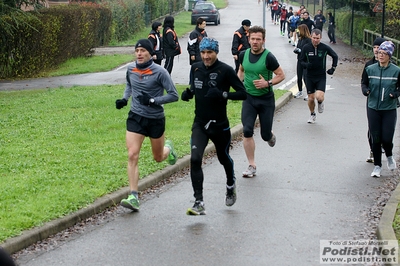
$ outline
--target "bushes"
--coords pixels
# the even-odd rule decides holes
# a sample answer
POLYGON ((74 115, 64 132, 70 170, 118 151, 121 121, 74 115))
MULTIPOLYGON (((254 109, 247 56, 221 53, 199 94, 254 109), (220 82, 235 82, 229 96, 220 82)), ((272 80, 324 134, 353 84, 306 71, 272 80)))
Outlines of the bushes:
POLYGON ((29 16, 18 14, 26 23, 20 24, 4 15, 0 18, 13 26, 6 31, 0 28, 0 78, 22 78, 31 77, 44 69, 48 69, 58 65, 71 58, 88 55, 91 49, 108 42, 111 36, 110 30, 111 18, 111 11, 105 7, 100 6, 92 3, 86 3, 82 4, 77 4, 63 5, 52 8, 39 10, 38 14, 29 16))
POLYGON ((36 12, 14 12, 12 16, 0 14, 0 79, 21 78, 35 77, 41 71, 53 68, 69 59, 89 55, 94 47, 108 45, 111 39, 117 42, 128 40, 136 33, 152 21, 165 15, 183 9, 185 0, 111 0, 99 4, 88 2, 73 3, 40 10, 36 12))

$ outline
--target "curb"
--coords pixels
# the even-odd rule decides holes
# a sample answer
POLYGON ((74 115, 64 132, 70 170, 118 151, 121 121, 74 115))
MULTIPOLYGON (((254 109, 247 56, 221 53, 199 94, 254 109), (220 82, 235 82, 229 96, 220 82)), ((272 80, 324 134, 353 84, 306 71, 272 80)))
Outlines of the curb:
MULTIPOLYGON (((400 182, 392 193, 391 196, 385 206, 378 225, 376 233, 379 240, 392 240, 397 241, 397 239, 392 226, 393 222, 396 212, 398 204, 400 201, 400 182)), ((400 255, 399 253, 398 255, 398 260, 396 261, 399 261, 400 255)), ((391 264, 384 264, 387 265, 393 265, 391 264)))
MULTIPOLYGON (((118 205, 120 201, 128 195, 129 191, 129 187, 125 187, 106 195, 96 200, 91 204, 86 207, 64 217, 51 221, 40 227, 35 228, 22 232, 21 235, 8 239, 0 245, 1 247, 11 254, 12 254, 28 247, 33 244, 70 227, 81 221, 101 212, 109 207, 118 205)), ((145 178, 139 181, 139 191, 142 191, 154 185, 160 181, 169 177, 173 174, 185 168, 189 167, 190 163, 190 155, 187 155, 180 159, 179 159, 175 165, 168 166, 163 169, 149 175, 145 178)), ((293 98, 292 93, 289 91, 277 100, 276 101, 276 110, 278 110, 293 98)), ((243 129, 242 125, 240 124, 231 129, 232 139, 236 138, 242 133, 243 129)), ((209 153, 215 150, 214 144, 210 143, 205 150, 205 154, 209 153)))

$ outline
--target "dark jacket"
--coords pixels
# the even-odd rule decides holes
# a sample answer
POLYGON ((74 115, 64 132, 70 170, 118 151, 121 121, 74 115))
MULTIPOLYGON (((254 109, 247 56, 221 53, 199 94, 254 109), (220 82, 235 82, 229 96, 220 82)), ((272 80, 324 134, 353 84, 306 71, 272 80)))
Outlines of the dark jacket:
POLYGON ((231 49, 232 55, 239 55, 240 52, 250 48, 250 46, 248 38, 248 34, 242 26, 237 30, 234 33, 232 43, 232 47, 231 49))
POLYGON ((207 37, 207 34, 205 30, 204 29, 200 29, 197 25, 195 29, 195 30, 192 31, 189 36, 187 49, 189 54, 189 57, 195 55, 195 60, 193 61, 189 58, 190 60, 190 64, 191 66, 194 62, 198 62, 202 60, 200 54, 199 44, 204 37, 207 37))
MULTIPOLYGON (((309 38, 300 38, 297 43, 296 47, 302 50, 305 45, 310 44, 311 44, 311 39, 309 38)), ((301 54, 301 50, 298 54, 297 52, 297 58, 299 61, 301 54)))
POLYGON ((300 59, 302 66, 308 70, 306 75, 310 77, 326 77, 326 56, 328 55, 332 57, 332 67, 336 67, 338 62, 338 56, 331 47, 323 43, 321 43, 315 48, 312 43, 311 43, 304 46, 302 50, 300 59))
POLYGON ((314 21, 313 21, 308 18, 309 19, 302 19, 299 23, 299 25, 304 24, 307 26, 311 34, 312 29, 316 27, 315 26, 314 21))
POLYGON ((314 20, 315 28, 317 28, 321 30, 322 30, 323 26, 323 25, 326 21, 326 20, 323 14, 318 14, 314 16, 314 20))
POLYGON ((214 119, 216 124, 222 123, 228 120, 226 107, 228 99, 235 100, 244 100, 248 97, 245 88, 232 67, 222 62, 217 59, 213 65, 209 67, 206 67, 203 62, 198 62, 192 65, 190 74, 192 82, 190 88, 195 97, 195 117, 194 121, 204 124, 214 119), (222 92, 228 92, 228 96, 227 99, 217 98, 211 98, 205 97, 210 88, 216 88, 222 92), (234 92, 229 92, 231 87, 234 89, 234 92))
POLYGON ((148 39, 153 45, 153 47, 156 57, 157 55, 157 59, 155 60, 162 60, 164 52, 163 51, 163 42, 161 34, 157 30, 153 29, 149 32, 148 39), (159 46, 157 48, 157 44, 158 42, 159 46))
POLYGON ((169 26, 165 26, 163 30, 163 43, 164 53, 166 57, 172 57, 181 54, 181 49, 176 33, 173 28, 169 26))

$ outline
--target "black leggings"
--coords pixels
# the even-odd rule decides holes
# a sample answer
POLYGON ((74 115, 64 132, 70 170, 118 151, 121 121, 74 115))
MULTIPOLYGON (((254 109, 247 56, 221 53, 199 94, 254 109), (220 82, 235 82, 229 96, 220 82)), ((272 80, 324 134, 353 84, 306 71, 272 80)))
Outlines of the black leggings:
POLYGON ((305 76, 305 71, 307 71, 306 68, 305 70, 301 64, 300 60, 298 60, 297 63, 297 80, 298 90, 301 91, 302 91, 303 82, 304 74, 305 76))
POLYGON ((393 139, 397 118, 397 109, 389 110, 375 110, 367 107, 368 128, 371 135, 372 141, 372 150, 374 158, 374 165, 382 166, 381 159, 382 156, 381 145, 385 151, 386 157, 392 156, 393 143, 393 139))
POLYGON ((164 67, 168 72, 170 75, 171 73, 173 68, 174 60, 174 56, 169 56, 171 57, 166 57, 164 67))
POLYGON ((288 23, 284 20, 280 20, 280 31, 284 33, 286 29, 286 23, 288 23))
POLYGON ((203 201, 203 185, 204 177, 202 169, 202 161, 205 149, 210 139, 214 143, 219 161, 224 166, 228 186, 232 186, 235 182, 234 169, 234 163, 229 154, 229 150, 231 142, 231 133, 228 120, 224 126, 220 125, 215 125, 215 123, 211 123, 206 131, 204 124, 196 122, 195 121, 192 127, 191 144, 191 170, 190 168, 192 185, 194 192, 194 196, 196 200, 203 201))

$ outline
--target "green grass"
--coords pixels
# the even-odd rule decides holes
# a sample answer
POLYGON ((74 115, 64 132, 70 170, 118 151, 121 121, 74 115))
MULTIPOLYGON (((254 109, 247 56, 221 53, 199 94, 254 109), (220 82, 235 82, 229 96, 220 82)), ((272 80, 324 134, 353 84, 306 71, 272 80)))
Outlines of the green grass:
MULTIPOLYGON (((109 71, 115 68, 133 60, 133 55, 124 55, 107 55, 86 57, 82 57, 71 59, 61 65, 55 69, 39 73, 36 77, 49 77, 70 75, 109 71)), ((191 24, 191 11, 183 11, 175 16, 175 30, 180 38, 181 37, 195 28, 191 24)), ((131 39, 117 43, 111 43, 110 46, 130 46, 135 45, 138 40, 147 37, 152 27, 148 26, 133 36, 131 39)), ((223 8, 227 6, 227 2, 224 0, 216 0, 218 1, 213 1, 217 8, 223 8)), ((185 40, 180 39, 181 46, 185 40)))
POLYGON ((396 237, 396 239, 400 241, 400 204, 398 204, 396 213, 394 218, 393 225, 392 224, 396 237))
MULTIPOLYGON (((114 101, 120 97, 124 89, 125 85, 103 85, 97 86, 21 91, 10 91, 0 92, 0 188, 0 243, 10 237, 18 235, 24 230, 41 225, 46 222, 73 212, 91 203, 96 199, 106 194, 128 185, 126 171, 127 157, 125 143, 125 125, 128 109, 116 110, 114 101)), ((165 106, 166 118, 166 137, 174 142, 179 158, 191 152, 189 142, 194 112, 194 101, 187 102, 179 101, 165 106)), ((166 166, 166 163, 155 163, 152 157, 149 141, 146 137, 139 164, 141 178, 166 166)), ((232 127, 240 123, 241 101, 230 101, 227 107, 232 127)), ((276 97, 280 97, 285 91, 276 90, 276 97)), ((177 86, 179 94, 186 86, 177 86)))

